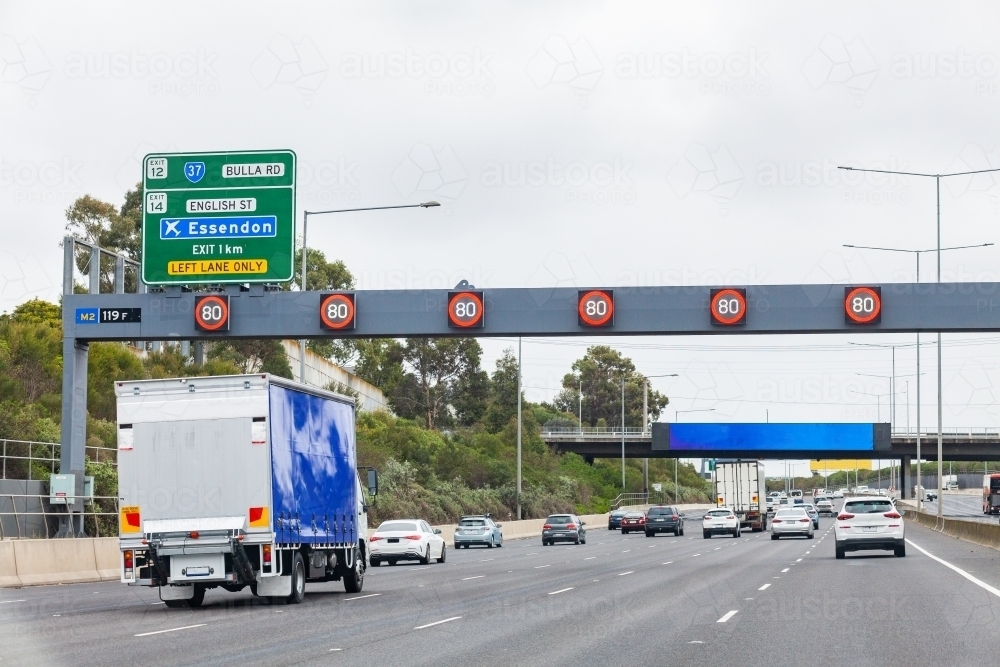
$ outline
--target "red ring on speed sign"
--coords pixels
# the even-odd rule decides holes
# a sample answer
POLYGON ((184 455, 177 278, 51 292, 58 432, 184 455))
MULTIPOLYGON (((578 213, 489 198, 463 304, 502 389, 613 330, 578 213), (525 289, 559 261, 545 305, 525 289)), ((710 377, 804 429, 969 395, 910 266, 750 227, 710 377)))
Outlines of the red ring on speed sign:
POLYGON ((596 327, 605 326, 612 320, 614 313, 613 294, 602 290, 593 290, 580 294, 578 305, 578 315, 582 324, 589 326, 596 327), (586 312, 588 303, 595 303, 595 314, 591 315, 586 312), (599 316, 600 306, 603 302, 604 306, 604 313, 599 316))
POLYGON ((710 312, 713 323, 728 326, 744 323, 747 313, 747 304, 745 290, 728 288, 713 291, 710 304, 710 312), (734 314, 731 303, 735 300, 736 304, 736 311, 734 314))
MULTIPOLYGON (((462 328, 476 328, 482 326, 484 311, 482 292, 465 291, 451 293, 448 305, 448 318, 450 326, 462 328), (469 303, 474 304, 475 313, 471 318, 466 314, 460 314, 457 312, 460 305, 469 303)), ((467 314, 467 308, 463 310, 467 314)))
POLYGON ((197 298, 195 305, 195 323, 197 328, 206 331, 229 330, 229 309, 228 296, 209 295, 197 298))
POLYGON ((848 323, 865 324, 879 323, 881 314, 881 304, 880 287, 857 287, 845 289, 845 313, 848 323), (861 308, 856 310, 854 301, 860 299, 861 308), (870 309, 868 305, 869 300, 871 304, 870 309))
POLYGON ((336 330, 353 328, 355 312, 354 301, 352 295, 346 294, 330 294, 323 297, 320 304, 320 316, 322 327, 336 330), (337 313, 344 312, 345 316, 339 316, 332 318, 328 316, 328 310, 331 305, 337 305, 337 313), (339 306, 347 306, 342 310, 339 306))

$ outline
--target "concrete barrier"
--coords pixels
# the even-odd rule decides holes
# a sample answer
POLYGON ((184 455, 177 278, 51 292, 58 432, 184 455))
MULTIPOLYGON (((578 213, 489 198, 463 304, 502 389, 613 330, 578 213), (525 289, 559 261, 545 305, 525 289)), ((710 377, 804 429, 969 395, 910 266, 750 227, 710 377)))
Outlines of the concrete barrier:
POLYGON ((937 516, 926 512, 919 512, 911 508, 904 508, 903 512, 904 518, 918 523, 940 533, 988 547, 1000 550, 1000 524, 991 524, 937 516))
POLYGON ((9 541, 0 541, 0 587, 18 587, 22 585, 20 579, 17 575, 16 561, 13 542, 9 541))

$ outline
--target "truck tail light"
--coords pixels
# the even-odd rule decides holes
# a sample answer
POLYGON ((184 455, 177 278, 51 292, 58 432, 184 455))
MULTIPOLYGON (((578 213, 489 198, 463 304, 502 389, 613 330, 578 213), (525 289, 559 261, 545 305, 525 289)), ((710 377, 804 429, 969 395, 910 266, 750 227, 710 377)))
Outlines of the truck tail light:
POLYGON ((263 547, 263 563, 269 565, 272 561, 272 546, 269 544, 265 544, 263 547))
POLYGON ((131 550, 125 550, 124 553, 124 567, 126 574, 130 575, 134 568, 134 552, 131 550))

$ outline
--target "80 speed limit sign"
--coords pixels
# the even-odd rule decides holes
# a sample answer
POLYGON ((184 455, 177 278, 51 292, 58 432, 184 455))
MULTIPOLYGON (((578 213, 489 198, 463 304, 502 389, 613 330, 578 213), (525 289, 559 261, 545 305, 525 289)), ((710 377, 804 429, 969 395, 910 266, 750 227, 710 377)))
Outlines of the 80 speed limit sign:
POLYGON ((482 291, 461 291, 459 292, 449 292, 448 299, 448 326, 458 328, 484 328, 484 300, 482 291))
POLYGON ((614 307, 613 290, 580 290, 578 294, 578 322, 581 326, 596 327, 608 327, 614 325, 614 307))
POLYGON ((194 311, 195 325, 198 330, 212 332, 229 331, 230 312, 228 295, 210 295, 196 297, 194 311))
POLYGON ((351 293, 330 293, 320 295, 320 322, 322 327, 326 329, 338 330, 355 329, 355 295, 351 293))
POLYGON ((728 326, 745 324, 747 312, 746 290, 741 288, 726 288, 711 290, 710 309, 711 323, 715 325, 728 326))
POLYGON ((875 324, 881 321, 881 287, 846 287, 845 292, 845 321, 850 324, 875 324))

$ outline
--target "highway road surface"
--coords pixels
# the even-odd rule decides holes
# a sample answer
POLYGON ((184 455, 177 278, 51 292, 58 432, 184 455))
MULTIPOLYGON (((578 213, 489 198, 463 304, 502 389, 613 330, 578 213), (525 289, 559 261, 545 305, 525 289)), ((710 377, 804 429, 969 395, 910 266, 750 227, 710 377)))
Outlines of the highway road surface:
POLYGON ((940 535, 908 521, 906 559, 877 552, 835 560, 831 519, 823 518, 815 539, 770 540, 768 533, 702 539, 699 517, 691 516, 685 538, 628 536, 590 525, 587 545, 542 547, 539 539, 509 541, 500 549, 449 550, 446 564, 382 566, 369 571, 362 594, 346 594, 339 583, 312 585, 301 605, 271 605, 250 595, 209 591, 203 609, 168 610, 153 591, 111 583, 0 589, 0 666, 179 665, 547 665, 870 665, 879 667, 925 665, 995 666, 1000 645, 1000 552, 940 535))
MULTIPOLYGON (((982 499, 980 495, 953 494, 944 493, 943 498, 943 516, 996 524, 1000 519, 997 515, 987 516, 982 513, 982 499)), ((927 513, 937 514, 937 502, 924 502, 924 508, 927 513)))

